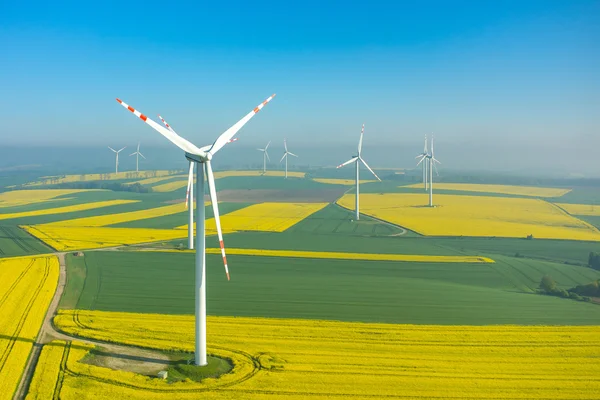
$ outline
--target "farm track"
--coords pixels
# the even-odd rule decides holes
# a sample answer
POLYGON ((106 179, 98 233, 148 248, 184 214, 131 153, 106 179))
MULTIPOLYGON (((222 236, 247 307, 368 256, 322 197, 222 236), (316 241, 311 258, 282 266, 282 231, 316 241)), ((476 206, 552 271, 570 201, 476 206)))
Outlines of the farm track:
MULTIPOLYGON (((137 346, 123 345, 66 334, 56 329, 53 323, 60 301, 66 285, 66 253, 53 253, 59 258, 59 281, 53 298, 46 313, 44 320, 34 344, 15 394, 13 400, 23 400, 27 395, 43 346, 55 340, 65 340, 66 344, 61 363, 61 369, 56 384, 54 395, 54 399, 59 399, 60 390, 65 373, 76 375, 77 374, 69 371, 66 364, 71 344, 75 340, 94 346, 100 345, 108 352, 118 354, 135 354, 137 346)), ((258 358, 239 350, 225 349, 247 357, 254 366, 251 372, 242 376, 238 379, 220 387, 229 387, 251 378, 262 368, 258 358)), ((190 389, 183 392, 200 392, 206 390, 200 389, 190 389)), ((86 376, 96 380, 103 381, 100 377, 86 376)), ((46 268, 45 274, 44 283, 50 268, 46 268)), ((36 292, 35 298, 43 284, 43 282, 36 292)), ((28 271, 33 265, 33 260, 27 269, 28 271)), ((138 387, 131 384, 132 389, 138 387)), ((151 390, 157 392, 163 392, 160 390, 151 390)), ((18 278, 21 279, 25 272, 18 278)))

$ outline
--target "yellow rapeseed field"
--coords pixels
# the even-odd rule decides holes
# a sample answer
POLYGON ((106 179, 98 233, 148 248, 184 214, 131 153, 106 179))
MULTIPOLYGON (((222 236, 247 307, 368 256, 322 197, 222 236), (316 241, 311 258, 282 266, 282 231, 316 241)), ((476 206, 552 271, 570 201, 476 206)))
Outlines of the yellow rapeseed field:
MULTIPOLYGON (((172 384, 123 371, 117 371, 78 362, 88 352, 84 346, 71 347, 60 390, 60 399, 102 398, 161 399, 179 398, 232 399, 381 398, 459 398, 598 399, 600 383, 600 326, 439 326, 336 322, 332 321, 228 317, 208 317, 208 353, 230 357, 235 365, 235 370, 219 379, 207 379, 201 383, 183 382, 172 384)), ((55 320, 56 325, 67 333, 103 340, 153 348, 193 351, 194 346, 194 316, 143 314, 74 310, 61 310, 55 320)))
POLYGON ((0 399, 12 399, 20 379, 45 315, 58 283, 59 268, 58 259, 54 256, 35 256, 0 259, 0 399))
POLYGON ((185 212, 186 210, 184 202, 148 209, 147 209, 128 212, 95 216, 59 221, 41 225, 37 225, 37 227, 51 226, 72 227, 102 227, 127 222, 164 216, 185 212))
POLYGON ((600 205, 582 204, 576 204, 556 203, 556 205, 560 207, 570 214, 574 215, 591 216, 600 216, 600 205))
POLYGON ((26 217, 46 215, 67 213, 87 210, 112 206, 140 202, 137 200, 109 200, 107 201, 103 201, 88 203, 84 203, 75 205, 38 210, 23 212, 0 214, 0 220, 19 218, 26 217))
POLYGON ((177 177, 185 178, 188 175, 182 174, 178 175, 172 175, 157 177, 148 178, 132 182, 125 183, 125 185, 129 185, 137 183, 143 185, 151 185, 159 182, 177 177))
POLYGON ((58 189, 40 189, 38 190, 16 190, 0 193, 0 208, 27 205, 50 201, 57 201, 66 200, 69 198, 64 198, 56 199, 56 197, 89 191, 91 190, 58 189))
MULTIPOLYGON (((267 171, 264 173, 260 170, 233 170, 231 171, 218 171, 214 172, 215 179, 223 178, 228 177, 235 177, 258 176, 268 176, 281 177, 285 176, 285 171, 267 171)), ((306 173, 302 172, 288 171, 288 177, 304 178, 306 173)))
MULTIPOLYGON (((325 259, 339 259, 354 260, 377 261, 421 262, 458 263, 495 263, 490 257, 477 256, 450 256, 428 255, 394 254, 357 253, 339 252, 306 251, 292 250, 271 250, 255 249, 227 248, 227 255, 241 255, 298 258, 325 259)), ((216 248, 206 248, 206 254, 220 254, 220 249, 216 248)), ((193 252, 196 250, 156 250, 160 252, 193 252)))
MULTIPOLYGON (((362 194, 360 198, 361 202, 361 213, 399 225, 425 235, 440 236, 526 237, 532 233, 534 238, 562 239, 600 241, 600 231, 589 224, 571 216, 551 203, 538 199, 450 195, 434 195, 434 208, 426 207, 429 197, 425 194, 362 194)), ((345 194, 337 203, 348 209, 354 209, 354 194, 345 194)))
POLYGON ((75 226, 62 226, 51 224, 42 224, 44 225, 26 226, 22 226, 26 231, 58 251, 66 251, 120 246, 171 240, 175 239, 179 239, 187 237, 187 231, 175 229, 120 228, 75 226))
POLYGON ((187 180, 180 180, 176 181, 170 182, 155 186, 152 187, 152 191, 155 192, 169 192, 177 190, 182 188, 187 187, 187 180))
MULTIPOLYGON (((321 183, 329 184, 342 185, 351 186, 355 185, 355 179, 331 179, 313 178, 313 181, 321 183)), ((361 185, 362 184, 366 183, 377 182, 376 180, 360 180, 361 185)))
POLYGON ((117 180, 147 178, 161 177, 166 176, 179 174, 182 171, 166 170, 158 170, 156 171, 141 171, 137 172, 133 171, 128 171, 116 173, 92 174, 66 175, 42 177, 40 180, 28 183, 23 186, 37 186, 76 182, 107 180, 117 180))
POLYGON ((36 365, 34 375, 30 385, 26 400, 44 400, 54 398, 54 396, 57 380, 61 371, 61 366, 67 345, 66 341, 54 341, 44 346, 36 365))
MULTIPOLYGON (((571 191, 571 189, 559 188, 533 187, 526 186, 504 185, 482 184, 447 183, 446 183, 434 183, 434 190, 450 190, 492 193, 507 194, 538 197, 559 197, 571 191)), ((423 184, 419 183, 400 187, 419 188, 423 188, 423 184)))
MULTIPOLYGON (((243 231, 259 231, 282 232, 328 205, 328 203, 282 203, 268 202, 253 205, 234 211, 225 215, 221 216, 221 226, 224 233, 229 233, 243 231)), ((206 221, 206 230, 207 234, 216 234, 216 227, 214 217, 206 221)), ((176 229, 187 229, 188 225, 183 225, 176 229)))

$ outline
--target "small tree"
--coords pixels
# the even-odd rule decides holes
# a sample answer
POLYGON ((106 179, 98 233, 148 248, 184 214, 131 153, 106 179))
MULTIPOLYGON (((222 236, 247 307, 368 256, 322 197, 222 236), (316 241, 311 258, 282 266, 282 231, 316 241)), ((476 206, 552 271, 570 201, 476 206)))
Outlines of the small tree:
POLYGON ((592 268, 598 270, 600 270, 600 253, 590 252, 589 256, 588 265, 592 268))
POLYGON ((557 290, 556 282, 549 276, 547 275, 541 279, 540 286, 539 286, 541 290, 548 294, 555 293, 557 290))

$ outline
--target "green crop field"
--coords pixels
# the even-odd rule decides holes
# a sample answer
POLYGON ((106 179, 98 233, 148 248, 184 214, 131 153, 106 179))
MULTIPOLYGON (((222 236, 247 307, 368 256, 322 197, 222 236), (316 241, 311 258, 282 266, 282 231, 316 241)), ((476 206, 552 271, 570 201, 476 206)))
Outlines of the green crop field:
POLYGON ((2 224, 0 227, 0 258, 48 253, 52 251, 52 250, 37 239, 33 237, 17 226, 11 225, 6 225, 2 224))
MULTIPOLYGON (((327 319, 351 321, 373 321, 397 323, 439 324, 596 324, 600 317, 600 309, 597 305, 531 293, 543 275, 551 274, 563 288, 600 278, 600 273, 588 268, 527 259, 519 259, 499 256, 496 264, 415 263, 306 259, 229 255, 229 264, 233 279, 229 282, 225 279, 220 256, 207 255, 208 302, 210 315, 221 315, 327 319)), ((181 314, 193 314, 194 256, 188 253, 123 252, 85 252, 85 283, 78 301, 74 302, 76 288, 68 286, 66 296, 71 307, 97 310, 181 314)), ((81 269, 82 261, 77 259, 76 268, 81 269)))

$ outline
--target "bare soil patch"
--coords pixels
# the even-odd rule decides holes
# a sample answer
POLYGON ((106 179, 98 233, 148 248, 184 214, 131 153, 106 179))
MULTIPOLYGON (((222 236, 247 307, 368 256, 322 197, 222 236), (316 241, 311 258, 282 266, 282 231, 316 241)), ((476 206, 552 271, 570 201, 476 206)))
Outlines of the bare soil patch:
POLYGON ((122 346, 116 347, 108 345, 106 346, 98 346, 94 349, 83 359, 80 362, 108 368, 115 370, 122 370, 155 377, 159 371, 166 370, 172 364, 184 358, 190 358, 190 354, 180 353, 167 354, 162 352, 132 347, 130 348, 122 346))

